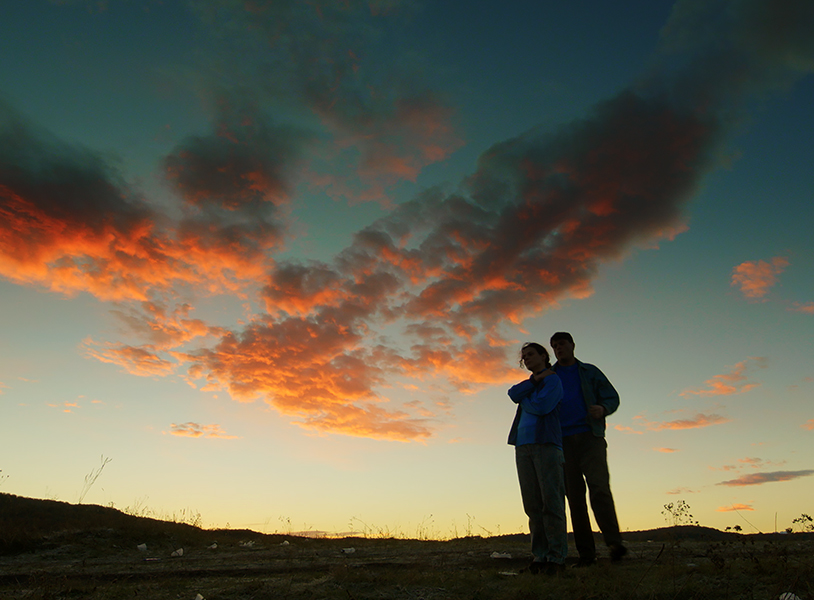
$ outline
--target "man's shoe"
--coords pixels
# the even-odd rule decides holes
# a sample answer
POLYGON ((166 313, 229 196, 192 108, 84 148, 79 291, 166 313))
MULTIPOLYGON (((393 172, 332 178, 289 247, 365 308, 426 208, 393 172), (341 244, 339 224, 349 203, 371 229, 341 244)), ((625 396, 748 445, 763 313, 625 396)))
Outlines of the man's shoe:
POLYGON ((561 563, 547 562, 545 563, 545 567, 541 572, 548 576, 556 576, 562 574, 565 570, 565 565, 561 563))
POLYGON ((539 561, 535 560, 530 563, 526 568, 520 570, 521 573, 529 573, 535 575, 545 571, 546 567, 548 563, 543 561, 539 561))
POLYGON ((626 555, 628 551, 626 547, 620 544, 610 545, 610 556, 611 560, 615 562, 620 560, 626 555))
POLYGON ((574 568, 585 568, 593 566, 596 562, 596 559, 593 557, 580 557, 577 562, 574 566, 574 568))

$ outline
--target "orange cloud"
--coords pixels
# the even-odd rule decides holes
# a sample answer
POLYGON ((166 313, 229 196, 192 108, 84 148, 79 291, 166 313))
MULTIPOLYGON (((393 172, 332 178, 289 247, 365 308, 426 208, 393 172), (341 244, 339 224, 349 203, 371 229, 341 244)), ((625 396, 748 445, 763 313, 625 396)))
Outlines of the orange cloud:
POLYGON ((377 405, 387 401, 374 391, 375 387, 384 385, 387 377, 400 372, 402 359, 393 351, 383 346, 366 348, 361 344, 364 338, 352 321, 345 326, 333 312, 334 321, 326 316, 318 321, 290 318, 277 322, 270 320, 250 324, 240 337, 230 333, 224 336, 214 348, 175 355, 190 363, 188 374, 191 381, 202 379, 207 383, 204 389, 225 389, 237 400, 248 401, 261 398, 284 414, 294 416, 300 425, 320 431, 403 441, 427 438, 431 432, 426 419, 413 417, 405 410, 387 410, 377 405))
MULTIPOLYGON (((34 285, 69 296, 84 291, 106 301, 150 301, 156 293, 177 292, 186 285, 208 293, 237 292, 241 286, 262 276, 270 264, 265 252, 279 245, 284 234, 274 204, 258 200, 238 206, 226 203, 229 209, 199 200, 195 206, 190 200, 187 215, 176 222, 147 202, 102 155, 57 140, 37 129, 4 104, 0 109, 2 116, 0 170, 0 276, 22 285, 34 285)), ((255 176, 248 185, 231 181, 214 186, 200 172, 194 179, 200 194, 208 191, 219 199, 259 185, 255 176)), ((220 157, 224 165, 234 157, 220 157)), ((179 184, 179 193, 185 194, 187 189, 179 184)))
POLYGON ((653 450, 657 452, 664 453, 674 453, 679 451, 677 449, 669 448, 665 448, 661 447, 663 448, 654 448, 653 450))
POLYGON ((680 419, 672 421, 648 421, 642 416, 633 417, 640 420, 649 430, 657 431, 666 430, 679 430, 700 428, 727 423, 731 421, 731 419, 715 414, 704 414, 700 413, 689 419, 680 419))
POLYGON ((717 508, 716 511, 719 512, 727 512, 750 511, 754 511, 753 505, 737 504, 730 504, 732 505, 722 506, 717 508))
POLYGON ((809 430, 814 430, 814 419, 811 419, 800 426, 803 428, 809 430))
POLYGON ((133 305, 111 311, 129 330, 133 334, 140 338, 148 341, 153 349, 169 349, 181 346, 193 340, 207 336, 221 336, 225 331, 222 327, 208 326, 203 320, 188 318, 193 307, 186 303, 177 305, 171 310, 166 306, 157 302, 141 302, 138 306, 133 305))
POLYGON ((293 316, 305 316, 323 307, 338 306, 341 302, 350 300, 352 296, 351 283, 335 270, 324 264, 314 263, 308 266, 300 264, 282 264, 272 273, 270 282, 263 291, 267 312, 277 316, 281 311, 293 316))
POLYGON ((632 434, 637 434, 642 435, 643 433, 644 432, 640 431, 634 429, 630 427, 619 425, 618 424, 614 426, 614 429, 625 433, 632 434))
POLYGON ((16 283, 42 286, 52 291, 70 295, 85 291, 105 301, 149 300, 152 290, 162 291, 177 285, 191 284, 211 293, 237 289, 239 281, 262 276, 263 266, 236 245, 227 245, 227 240, 207 239, 190 231, 176 239, 158 231, 154 220, 157 216, 135 206, 130 207, 118 200, 120 207, 111 207, 109 215, 94 215, 98 222, 88 221, 89 216, 73 212, 67 207, 40 206, 6 186, 0 185, 0 275, 16 283))
POLYGON ((706 381, 708 389, 689 389, 681 392, 681 396, 687 396, 694 395, 701 396, 732 395, 746 392, 760 385, 759 383, 745 383, 747 378, 746 373, 749 368, 753 366, 757 368, 766 368, 767 364, 767 359, 762 357, 749 357, 749 358, 734 365, 729 373, 717 375, 706 381))
POLYGON ((770 482, 787 481, 814 474, 814 470, 801 470, 799 471, 783 471, 756 473, 745 475, 736 479, 720 482, 715 485, 739 487, 737 486, 759 485, 770 482))
POLYGON ((238 436, 227 435, 223 430, 220 425, 216 424, 204 425, 192 422, 188 422, 181 424, 171 424, 170 434, 182 437, 228 439, 239 439, 238 436))
POLYGON ((745 262, 735 267, 732 274, 731 285, 739 286, 745 297, 752 299, 762 299, 776 283, 778 275, 789 265, 789 261, 783 257, 775 257, 769 262, 761 260, 754 262, 745 262))
POLYGON ((482 343, 477 345, 460 347, 456 346, 438 347, 427 344, 419 344, 412 347, 412 357, 403 360, 402 367, 406 375, 420 379, 443 376, 460 392, 473 392, 485 385, 499 385, 515 383, 527 377, 528 373, 512 365, 508 361, 506 348, 482 343))
POLYGON ((810 301, 805 303, 795 302, 790 310, 797 312, 801 312, 807 314, 814 314, 814 301, 810 301))

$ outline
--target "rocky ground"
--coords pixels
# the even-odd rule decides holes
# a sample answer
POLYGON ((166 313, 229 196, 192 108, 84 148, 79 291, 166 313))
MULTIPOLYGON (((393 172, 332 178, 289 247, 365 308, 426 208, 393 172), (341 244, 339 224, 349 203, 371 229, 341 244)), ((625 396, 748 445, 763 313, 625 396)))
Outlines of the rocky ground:
POLYGON ((604 558, 588 569, 571 568, 556 578, 522 572, 529 560, 527 536, 471 537, 445 541, 359 538, 317 539, 229 530, 204 530, 184 525, 115 515, 100 507, 82 507, 88 514, 70 517, 60 513, 63 507, 49 505, 50 517, 32 511, 39 505, 12 506, 0 496, 0 599, 116 599, 129 598, 233 600, 273 598, 367 600, 414 599, 483 599, 529 600, 533 598, 616 599, 742 598, 776 600, 787 592, 802 600, 814 600, 814 534, 738 535, 700 527, 678 527, 625 534, 630 554, 617 564, 604 558))
POLYGON ((529 560, 525 541, 514 536, 504 538, 470 538, 445 542, 365 539, 319 540, 266 536, 259 540, 225 540, 205 545, 177 547, 168 542, 148 543, 146 549, 117 546, 115 531, 67 534, 50 540, 51 545, 32 552, 0 557, 0 598, 180 598, 184 599, 315 598, 371 599, 512 598, 751 598, 774 599, 789 591, 802 599, 813 598, 814 578, 811 571, 814 542, 807 540, 713 542, 697 541, 629 541, 630 555, 618 564, 603 560, 589 569, 570 569, 559 577, 533 576, 522 571, 529 560))

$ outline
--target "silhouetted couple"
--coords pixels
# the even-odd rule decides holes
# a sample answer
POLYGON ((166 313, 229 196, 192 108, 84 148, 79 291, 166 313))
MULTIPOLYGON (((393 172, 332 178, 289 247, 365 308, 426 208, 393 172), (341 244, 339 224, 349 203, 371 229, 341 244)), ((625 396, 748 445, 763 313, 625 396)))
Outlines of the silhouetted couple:
POLYGON ((609 480, 604 418, 619 407, 619 396, 605 375, 596 366, 579 361, 574 354, 575 344, 569 332, 557 332, 551 338, 550 343, 558 362, 552 366, 548 352, 542 345, 532 342, 522 345, 520 362, 532 376, 509 389, 509 397, 518 405, 508 442, 515 447, 517 469, 524 509, 529 518, 533 560, 528 570, 533 573, 555 574, 563 570, 567 553, 565 501, 567 495, 576 545, 579 555, 578 566, 591 566, 596 560, 596 551, 585 494, 587 485, 592 509, 613 561, 621 559, 627 551, 622 542, 609 480))

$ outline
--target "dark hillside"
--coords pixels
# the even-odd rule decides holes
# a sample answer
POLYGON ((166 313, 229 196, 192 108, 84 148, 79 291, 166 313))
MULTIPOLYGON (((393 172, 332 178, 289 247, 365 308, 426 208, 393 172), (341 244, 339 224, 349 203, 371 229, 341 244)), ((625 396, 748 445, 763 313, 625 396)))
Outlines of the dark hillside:
MULTIPOLYGON (((0 554, 15 554, 68 543, 81 545, 85 542, 93 544, 104 538, 108 545, 133 547, 141 543, 159 544, 174 547, 191 543, 202 543, 213 538, 215 532, 200 529, 191 525, 129 515, 114 508, 83 504, 77 505, 59 501, 35 499, 0 493, 0 554)), ((233 530, 216 532, 218 536, 238 537, 243 540, 268 536, 248 531, 233 530)))

